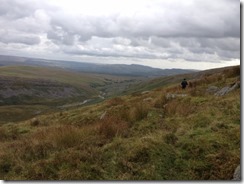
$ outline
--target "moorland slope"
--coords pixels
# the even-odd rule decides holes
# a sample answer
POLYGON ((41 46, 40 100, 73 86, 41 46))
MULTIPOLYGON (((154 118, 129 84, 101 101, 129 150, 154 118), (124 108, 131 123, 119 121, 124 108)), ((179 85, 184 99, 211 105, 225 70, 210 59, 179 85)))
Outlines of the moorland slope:
POLYGON ((83 107, 61 110, 59 112, 36 116, 35 118, 17 123, 8 123, 0 126, 0 177, 5 180, 231 180, 235 169, 240 163, 240 140, 241 136, 240 127, 240 66, 236 66, 198 74, 188 80, 189 86, 183 91, 179 86, 181 76, 176 80, 177 76, 172 82, 163 78, 157 79, 155 84, 148 88, 141 84, 137 92, 104 100, 103 102, 83 107), (168 82, 161 86, 163 80, 168 82), (141 89, 148 89, 142 92, 141 89))

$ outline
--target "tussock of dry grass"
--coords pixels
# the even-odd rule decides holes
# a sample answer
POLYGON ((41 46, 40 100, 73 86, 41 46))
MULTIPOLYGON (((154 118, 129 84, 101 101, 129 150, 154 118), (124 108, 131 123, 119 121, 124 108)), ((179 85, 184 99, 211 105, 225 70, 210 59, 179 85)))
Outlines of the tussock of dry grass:
POLYGON ((129 129, 128 123, 123 120, 119 118, 114 116, 110 116, 105 118, 99 122, 98 129, 99 134, 103 135, 104 136, 109 139, 114 138, 116 136, 126 136, 126 135, 129 130, 128 127, 129 129))
POLYGON ((140 102, 131 107, 129 116, 130 116, 131 121, 139 121, 147 117, 147 115, 149 111, 149 106, 146 104, 142 102, 140 102))
POLYGON ((162 93, 161 95, 154 100, 154 107, 157 108, 165 108, 163 107, 167 104, 168 100, 165 93, 162 93))
POLYGON ((119 97, 114 97, 116 98, 113 98, 109 100, 108 100, 107 104, 109 105, 107 106, 114 106, 121 105, 125 102, 124 101, 123 99, 119 97))

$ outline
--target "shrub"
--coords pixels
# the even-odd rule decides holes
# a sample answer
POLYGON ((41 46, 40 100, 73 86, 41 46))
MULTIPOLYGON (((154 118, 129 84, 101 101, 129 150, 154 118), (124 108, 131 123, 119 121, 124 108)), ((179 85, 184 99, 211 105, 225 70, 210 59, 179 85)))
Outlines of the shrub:
POLYGON ((130 120, 136 122, 134 121, 139 121, 147 117, 147 115, 149 111, 149 106, 147 104, 140 102, 136 104, 135 105, 135 106, 130 109, 130 120))
POLYGON ((67 148, 72 147, 78 145, 83 137, 82 133, 79 129, 79 128, 69 125, 62 125, 64 126, 57 127, 52 130, 49 133, 50 138, 53 142, 58 148, 67 148))
POLYGON ((128 123, 122 120, 121 119, 114 116, 110 116, 105 118, 100 122, 99 122, 100 124, 98 128, 98 132, 102 135, 109 139, 110 139, 116 136, 126 136, 126 134, 128 131, 128 123))
POLYGON ((116 97, 111 99, 107 102, 108 104, 108 106, 115 106, 120 105, 125 101, 123 99, 119 97, 116 97))

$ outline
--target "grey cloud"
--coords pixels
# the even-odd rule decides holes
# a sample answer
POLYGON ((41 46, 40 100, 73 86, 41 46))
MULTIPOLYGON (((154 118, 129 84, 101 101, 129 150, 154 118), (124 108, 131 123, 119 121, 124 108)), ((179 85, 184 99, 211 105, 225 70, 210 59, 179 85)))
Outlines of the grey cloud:
POLYGON ((194 47, 192 47, 188 48, 189 51, 196 54, 206 53, 207 54, 215 54, 216 50, 209 48, 194 47))
POLYGON ((171 39, 167 38, 153 36, 151 37, 150 38, 151 43, 157 46, 164 47, 162 48, 167 48, 171 46, 170 41, 171 43, 171 39))
POLYGON ((218 48, 222 50, 239 51, 240 49, 240 39, 236 38, 232 38, 228 37, 229 38, 215 39, 210 38, 206 39, 199 39, 199 42, 203 48, 204 47, 218 48))
POLYGON ((29 36, 13 35, 0 35, 0 42, 8 44, 11 43, 19 43, 29 45, 34 45, 39 44, 41 40, 40 39, 39 37, 35 36, 29 36))
POLYGON ((23 1, 19 1, 5 0, 1 0, 0 3, 1 4, 0 9, 0 15, 5 17, 9 19, 15 19, 24 17, 29 16, 29 12, 28 8, 24 5, 23 1))
POLYGON ((129 47, 121 45, 115 45, 112 47, 106 47, 100 48, 99 46, 95 47, 91 47, 89 48, 85 47, 71 46, 73 47, 62 46, 61 50, 66 53, 68 54, 83 55, 92 56, 111 57, 116 57, 135 58, 148 58, 152 59, 157 58, 161 58, 151 50, 147 48, 143 47, 138 48, 129 47))
POLYGON ((20 0, 0 0, 0 5, 1 3, 0 10, 0 15, 8 19, 9 20, 21 19, 22 18, 28 17, 38 9, 38 8, 43 7, 48 7, 48 5, 43 1, 24 0, 18 1, 20 0))
POLYGON ((194 38, 189 37, 185 38, 183 37, 179 37, 173 38, 175 37, 166 38, 154 37, 151 39, 151 43, 172 54, 173 55, 178 54, 176 55, 181 54, 182 56, 180 57, 184 57, 184 53, 187 51, 197 54, 218 54, 220 58, 224 58, 223 59, 227 57, 232 58, 239 59, 240 51, 240 39, 236 38, 227 37, 227 38, 201 38, 192 37, 194 38))
POLYGON ((113 39, 113 43, 121 45, 130 45, 131 44, 131 40, 127 38, 117 37, 113 39))
POLYGON ((159 2, 160 9, 154 9, 146 13, 142 12, 137 13, 132 17, 121 14, 116 14, 108 16, 92 17, 94 16, 77 16, 59 13, 57 14, 53 14, 51 18, 51 24, 54 26, 60 26, 67 34, 74 35, 78 35, 81 37, 81 41, 85 41, 89 39, 93 36, 102 37, 145 37, 149 38, 150 36, 163 37, 203 37, 210 38, 233 37, 239 37, 240 26, 238 21, 240 13, 238 10, 239 4, 235 2, 233 3, 228 2, 227 4, 221 6, 221 2, 226 2, 222 0, 215 2, 204 0, 199 0, 197 1, 193 1, 193 4, 186 6, 180 3, 171 4, 167 4, 163 1, 159 2), (171 9, 173 6, 174 10, 171 9))
POLYGON ((45 17, 43 10, 38 9, 44 5, 43 1, 21 0, 23 1, 13 0, 0 0, 0 42, 8 44, 11 43, 30 45, 36 45, 41 43, 40 34, 45 33, 48 28, 48 16, 45 17))
POLYGON ((35 45, 41 43, 40 35, 45 35, 47 40, 53 43, 58 47, 60 52, 68 54, 96 56, 112 57, 155 58, 165 59, 174 58, 185 59, 191 61, 205 61, 217 59, 238 59, 240 51, 240 6, 239 1, 233 0, 218 0, 214 1, 210 0, 178 1, 173 0, 167 1, 148 1, 147 7, 146 11, 139 10, 131 14, 116 13, 107 15, 95 16, 67 12, 63 12, 61 8, 50 5, 49 1, 17 0, 0 0, 0 42, 5 43, 20 43, 28 45, 35 45))
POLYGON ((225 60, 229 60, 229 58, 240 59, 240 52, 239 51, 231 52, 233 51, 219 50, 215 52, 217 52, 217 53, 221 58, 221 59, 225 60))
POLYGON ((73 35, 69 35, 65 32, 64 32, 61 30, 51 30, 53 31, 48 31, 47 36, 48 39, 52 40, 55 44, 59 45, 60 44, 69 45, 73 45, 74 43, 74 37, 73 35))

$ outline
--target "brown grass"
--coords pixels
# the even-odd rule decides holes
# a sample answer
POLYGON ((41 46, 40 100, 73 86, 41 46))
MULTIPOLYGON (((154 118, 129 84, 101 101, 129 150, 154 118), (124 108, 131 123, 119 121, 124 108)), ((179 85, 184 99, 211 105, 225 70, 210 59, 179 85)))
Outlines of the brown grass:
POLYGON ((132 108, 131 106, 129 116, 131 121, 136 122, 134 121, 139 121, 147 117, 148 111, 149 113, 150 108, 147 104, 142 102, 140 102, 136 103, 132 108))
POLYGON ((156 108, 163 108, 164 106, 168 101, 167 97, 166 99, 166 94, 164 93, 162 93, 159 97, 154 100, 154 105, 152 105, 156 108))
POLYGON ((230 151, 226 150, 222 150, 216 154, 208 155, 206 159, 207 159, 207 161, 211 163, 211 168, 210 172, 208 171, 210 174, 208 178, 206 179, 213 180, 218 180, 228 178, 232 178, 234 171, 236 167, 240 162, 240 158, 237 157, 233 155, 230 151))
POLYGON ((122 120, 119 118, 114 116, 105 117, 105 118, 99 122, 98 129, 99 134, 103 135, 106 138, 111 139, 117 136, 126 136, 126 135, 128 132, 128 123, 123 120, 122 120))
MULTIPOLYGON (((234 81, 236 78, 226 78, 218 74, 209 74, 200 79, 194 80, 192 86, 183 91, 179 86, 175 85, 161 90, 135 96, 127 96, 115 98, 98 104, 65 111, 61 113, 45 115, 36 117, 39 122, 30 123, 30 120, 16 124, 11 123, 0 126, 0 178, 7 180, 33 180, 37 179, 44 180, 75 180, 114 180, 118 179, 131 180, 218 180, 230 180, 236 166, 240 164, 240 145, 241 141, 240 120, 240 89, 222 97, 204 94, 208 85, 225 86, 234 81), (185 96, 176 96, 169 99, 165 98, 167 93, 178 94, 188 94, 185 96), (102 113, 106 112, 105 118, 100 119, 102 113), (146 98, 151 98, 150 102, 142 101, 146 98), (48 122, 48 126, 40 126, 44 122, 48 122)), ((227 75, 234 76, 239 72, 234 70, 227 75)))
POLYGON ((124 100, 123 99, 119 97, 114 97, 116 98, 113 98, 107 101, 108 106, 115 106, 120 105, 124 103, 124 100))
POLYGON ((80 144, 82 139, 83 138, 84 138, 82 130, 77 127, 70 125, 63 125, 59 127, 56 127, 52 130, 49 133, 49 139, 52 140, 56 147, 61 148, 66 148, 73 147, 80 144))
POLYGON ((19 138, 20 134, 19 130, 17 126, 18 125, 16 125, 12 123, 8 123, 10 124, 6 124, 5 126, 0 127, 0 140, 15 140, 15 139, 19 138))
POLYGON ((176 99, 174 99, 167 103, 164 107, 164 111, 167 116, 173 116, 175 115, 184 116, 182 117, 187 116, 193 113, 194 111, 194 106, 189 106, 189 103, 182 101, 180 101, 176 99))
POLYGON ((228 78, 240 76, 240 66, 236 66, 234 67, 230 68, 232 69, 227 69, 223 72, 226 78, 228 78))

